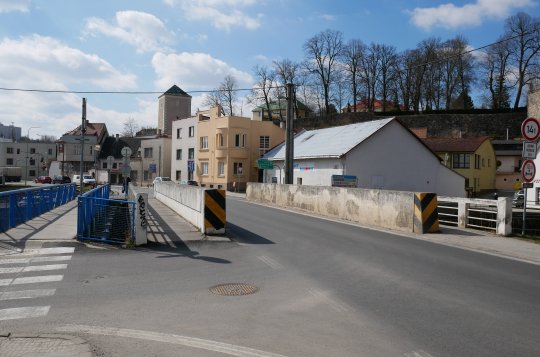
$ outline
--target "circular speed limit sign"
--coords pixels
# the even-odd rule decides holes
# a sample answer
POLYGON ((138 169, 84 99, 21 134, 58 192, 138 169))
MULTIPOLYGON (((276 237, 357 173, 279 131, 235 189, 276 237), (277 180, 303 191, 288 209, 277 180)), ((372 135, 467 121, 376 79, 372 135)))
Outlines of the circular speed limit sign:
POLYGON ((523 163, 521 171, 521 175, 524 182, 531 182, 535 179, 536 168, 533 160, 525 160, 523 163))
POLYGON ((540 134, 540 122, 535 118, 529 117, 523 121, 521 129, 522 136, 528 141, 536 141, 538 138, 540 134))

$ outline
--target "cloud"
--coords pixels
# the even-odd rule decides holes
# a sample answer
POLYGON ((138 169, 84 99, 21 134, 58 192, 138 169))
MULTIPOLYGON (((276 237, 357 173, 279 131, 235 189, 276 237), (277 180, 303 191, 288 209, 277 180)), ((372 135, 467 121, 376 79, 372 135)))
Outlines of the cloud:
POLYGON ((29 0, 19 0, 15 1, 11 0, 0 0, 0 13, 5 13, 17 11, 22 12, 28 12, 29 10, 29 0))
POLYGON ((320 16, 320 18, 326 21, 333 21, 337 18, 333 15, 328 14, 324 14, 320 16))
MULTIPOLYGON (((86 89, 97 88, 97 90, 119 90, 136 88, 136 75, 119 71, 106 61, 95 55, 85 53, 78 49, 72 48, 53 38, 34 35, 17 39, 3 38, 0 42, 0 87, 9 88, 24 88, 54 90, 69 90, 80 86, 86 89)), ((81 95, 66 93, 41 93, 10 91, 3 91, 0 97, 0 117, 4 124, 14 122, 16 126, 27 128, 31 126, 39 126, 38 134, 59 136, 79 124, 81 112, 81 95)), ((119 121, 117 116, 114 120, 119 121)))
POLYGON ((437 7, 423 8, 416 8, 410 12, 412 24, 425 30, 430 30, 434 27, 439 27, 448 29, 457 28, 463 26, 475 26, 479 25, 487 18, 503 18, 508 16, 512 10, 527 7, 534 6, 533 0, 477 0, 476 2, 463 5, 464 6, 457 6, 452 3, 442 4, 437 7))
POLYGON ((158 78, 155 83, 156 87, 160 90, 165 90, 174 84, 176 84, 186 91, 191 90, 211 90, 218 87, 226 75, 232 75, 236 80, 239 86, 245 88, 250 86, 253 80, 250 74, 235 68, 222 61, 204 53, 194 53, 182 52, 184 53, 172 54, 156 53, 153 57, 152 64, 158 78))
POLYGON ((175 38, 175 34, 167 30, 165 25, 160 19, 153 15, 148 13, 136 11, 121 11, 116 13, 116 24, 109 24, 104 20, 99 18, 93 17, 86 20, 85 32, 90 35, 94 35, 99 34, 115 38, 132 45, 136 47, 137 52, 141 53, 167 50, 167 46, 173 43, 175 38))
POLYGON ((262 13, 252 17, 239 9, 247 7, 257 4, 256 0, 194 0, 186 1, 164 0, 164 3, 170 6, 180 5, 184 14, 188 20, 195 21, 209 21, 215 28, 227 31, 229 31, 234 27, 241 27, 250 30, 254 30, 260 27, 261 23, 262 13))

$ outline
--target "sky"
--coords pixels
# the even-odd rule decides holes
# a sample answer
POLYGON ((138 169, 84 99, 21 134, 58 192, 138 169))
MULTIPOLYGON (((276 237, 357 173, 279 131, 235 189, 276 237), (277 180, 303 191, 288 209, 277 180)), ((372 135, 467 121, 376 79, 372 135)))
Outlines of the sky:
MULTIPOLYGON (((157 127, 158 96, 175 84, 192 96, 192 113, 204 108, 204 92, 217 88, 227 74, 235 77, 239 88, 251 88, 254 84, 253 67, 258 66, 271 66, 273 61, 285 59, 300 61, 304 58, 303 45, 309 38, 326 29, 342 31, 345 40, 360 39, 366 44, 377 43, 395 46, 398 51, 414 48, 421 41, 432 36, 446 40, 462 34, 474 49, 493 42, 503 33, 505 19, 521 11, 536 17, 540 16, 540 0, 475 0, 453 1, 403 0, 352 1, 348 0, 109 0, 0 0, 0 119, 1 124, 22 127, 22 134, 35 139, 42 135, 58 137, 81 124, 82 97, 87 98, 87 119, 91 122, 104 122, 111 135, 121 133, 124 122, 133 117, 140 127, 157 127), (154 92, 146 94, 90 93, 46 93, 34 91, 14 91, 5 89, 16 89, 77 92, 154 92)), ((252 105, 242 98, 240 105, 243 116, 251 116, 252 105)), ((240 92, 241 98, 248 92, 240 92)))

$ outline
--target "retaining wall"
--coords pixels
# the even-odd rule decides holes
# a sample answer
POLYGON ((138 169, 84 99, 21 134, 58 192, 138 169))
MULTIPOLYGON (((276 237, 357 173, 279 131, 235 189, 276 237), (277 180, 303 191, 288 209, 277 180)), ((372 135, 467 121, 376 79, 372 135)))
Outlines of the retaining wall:
POLYGON ((343 219, 362 224, 409 232, 414 232, 414 192, 367 189, 327 187, 317 186, 269 184, 260 183, 247 183, 246 198, 251 201, 271 204, 282 207, 297 208, 325 216, 343 219))
POLYGON ((204 209, 203 205, 204 199, 204 188, 187 185, 179 185, 173 182, 162 182, 154 184, 154 197, 166 205, 185 219, 203 232, 204 232, 204 209))

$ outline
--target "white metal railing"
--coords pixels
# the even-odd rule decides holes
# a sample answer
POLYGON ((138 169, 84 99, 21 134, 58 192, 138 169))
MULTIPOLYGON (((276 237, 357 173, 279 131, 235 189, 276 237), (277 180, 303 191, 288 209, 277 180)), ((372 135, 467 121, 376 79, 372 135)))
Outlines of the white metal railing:
POLYGON ((498 234, 505 235, 511 234, 512 210, 511 198, 502 197, 497 200, 458 198, 452 197, 438 196, 438 208, 439 224, 444 225, 455 226, 465 228, 479 229, 493 231, 498 234))

